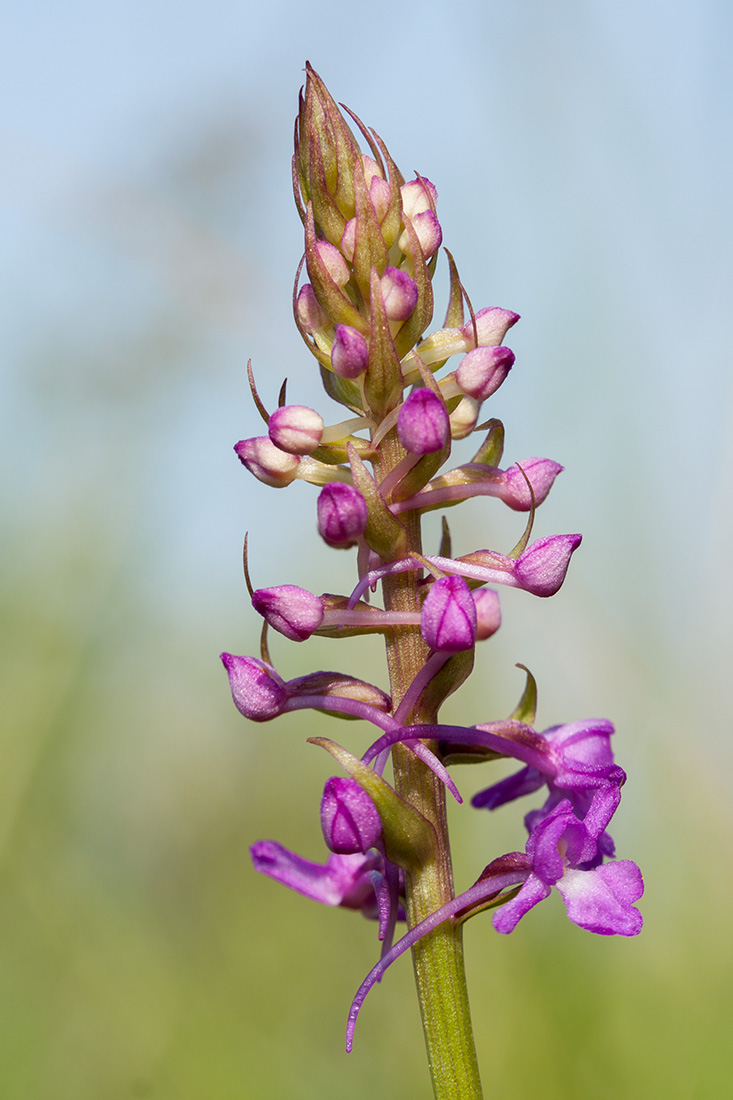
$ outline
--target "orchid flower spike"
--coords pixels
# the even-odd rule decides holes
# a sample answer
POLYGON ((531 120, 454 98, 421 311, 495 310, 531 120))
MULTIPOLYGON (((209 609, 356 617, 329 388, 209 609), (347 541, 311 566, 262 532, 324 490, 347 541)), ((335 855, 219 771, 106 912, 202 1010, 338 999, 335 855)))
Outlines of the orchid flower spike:
POLYGON ((520 314, 498 305, 474 309, 453 255, 444 247, 436 184, 419 172, 406 179, 381 136, 333 98, 318 73, 308 63, 296 120, 292 167, 293 192, 304 235, 291 298, 295 323, 328 399, 346 410, 332 423, 318 407, 288 402, 284 382, 272 413, 265 407, 248 366, 251 395, 267 433, 237 441, 234 452, 248 473, 268 486, 311 497, 312 519, 302 531, 288 514, 280 542, 292 555, 293 576, 302 582, 310 549, 353 551, 354 577, 319 595, 298 582, 253 587, 245 548, 245 577, 253 608, 263 619, 259 657, 221 654, 235 707, 257 724, 297 710, 318 711, 318 736, 309 737, 345 772, 324 781, 319 816, 328 859, 314 863, 273 840, 259 840, 250 851, 260 874, 325 905, 355 910, 375 921, 377 962, 354 997, 346 1042, 350 1050, 357 1014, 369 990, 402 953, 419 944, 419 963, 415 968, 430 1066, 437 1095, 480 1096, 460 940, 462 922, 487 909, 496 932, 507 934, 555 888, 561 895, 571 922, 596 934, 634 936, 641 930, 642 873, 630 860, 617 860, 609 830, 627 777, 611 753, 612 724, 603 718, 536 729, 537 685, 531 673, 510 717, 486 715, 455 725, 441 719, 441 707, 489 657, 481 643, 497 634, 502 620, 499 585, 546 599, 560 592, 581 539, 579 532, 531 537, 537 514, 563 467, 551 457, 503 458, 512 441, 495 412, 516 370, 526 370, 506 342, 520 314), (501 779, 487 777, 471 805, 492 812, 541 791, 525 813, 526 849, 480 860, 485 869, 470 888, 455 895, 444 791, 462 800, 448 767, 465 761, 488 770, 495 760, 516 759, 517 771, 501 779), (526 514, 525 529, 508 553, 489 545, 468 553, 456 549, 445 517, 432 554, 423 542, 423 514, 477 500, 526 514), (268 645, 285 664, 315 635, 337 641, 339 659, 348 657, 348 638, 368 633, 383 636, 388 670, 373 683, 350 671, 306 671, 287 678, 276 670, 268 645), (339 744, 320 730, 335 718, 354 736, 355 721, 374 727, 372 745, 339 744), (435 272, 447 262, 447 302, 442 320, 435 320, 435 272), (397 922, 410 914, 406 934, 394 944, 397 922), (464 443, 478 431, 481 443, 464 443))

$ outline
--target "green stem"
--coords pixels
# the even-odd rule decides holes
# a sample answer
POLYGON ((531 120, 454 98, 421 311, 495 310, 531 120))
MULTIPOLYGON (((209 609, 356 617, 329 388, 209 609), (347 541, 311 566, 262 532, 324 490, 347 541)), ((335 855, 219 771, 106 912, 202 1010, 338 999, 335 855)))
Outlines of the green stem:
MULTIPOLYGON (((431 1076, 436 1100, 481 1100, 482 1094, 470 1015, 464 963, 461 926, 449 919, 420 940, 412 949, 415 977, 431 1076)), ((437 858, 408 877, 406 884, 408 926, 413 927, 454 897, 454 889, 444 785, 414 754, 397 744, 392 751, 396 790, 433 823, 438 841, 437 858)), ((418 626, 401 626, 387 637, 387 655, 394 709, 429 655, 418 626)), ((413 611, 420 610, 417 571, 386 578, 383 582, 384 607, 390 610, 413 611)), ((391 432, 381 448, 381 461, 374 470, 380 481, 404 453, 391 432)), ((401 517, 408 531, 408 551, 422 551, 419 513, 413 512, 401 517)), ((421 715, 413 711, 413 722, 420 723, 421 715)))

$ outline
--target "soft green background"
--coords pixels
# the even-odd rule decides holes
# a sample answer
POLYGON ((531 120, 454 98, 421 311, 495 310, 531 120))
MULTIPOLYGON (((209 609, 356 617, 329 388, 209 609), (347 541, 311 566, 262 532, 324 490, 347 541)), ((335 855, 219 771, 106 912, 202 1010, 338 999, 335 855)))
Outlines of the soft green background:
MULTIPOLYGON (((246 393, 244 363, 251 354, 268 405, 287 374, 293 401, 317 402, 312 365, 291 325, 290 290, 302 243, 288 189, 291 128, 306 55, 341 98, 381 132, 406 175, 415 168, 437 182, 443 228, 475 306, 502 304, 524 315, 511 337, 518 365, 490 411, 507 421, 507 459, 547 453, 567 468, 538 517, 536 532, 584 531, 566 588, 549 603, 507 592, 503 630, 479 652, 479 672, 449 710, 457 720, 489 720, 511 710, 523 682, 513 663, 524 661, 539 678, 542 725, 599 714, 616 721, 616 755, 631 774, 614 832, 621 856, 637 859, 646 872, 645 931, 636 941, 595 938, 568 924, 558 897, 531 914, 510 938, 495 935, 486 916, 467 927, 469 977, 487 1098, 708 1100, 726 1094, 731 1076, 731 756, 728 712, 733 594, 730 578, 731 8, 722 1, 515 3, 321 5, 150 2, 44 2, 19 6, 4 26, 1 70, 5 164, 0 188, 4 529, 0 784, 0 1100, 245 1100, 428 1096, 429 1088, 408 960, 396 965, 365 1005, 351 1057, 342 1052, 347 1003, 375 957, 374 928, 352 913, 322 909, 253 874, 247 846, 265 836, 323 858, 316 808, 329 761, 303 740, 317 730, 360 749, 368 731, 301 715, 267 726, 247 726, 231 705, 218 651, 255 652, 258 628, 241 580, 239 545, 249 527, 255 582, 347 590, 354 574, 350 555, 324 551, 313 529, 314 489, 299 483, 280 494, 253 483, 232 456, 231 444, 260 430, 246 393)), ((520 806, 493 816, 455 810, 457 883, 465 888, 492 857, 523 845, 520 806)), ((383 679, 377 645, 294 645, 276 638, 272 655, 285 676, 333 666, 383 679)), ((512 546, 521 521, 486 500, 450 514, 458 550, 512 546)), ((465 797, 489 780, 466 769, 456 774, 465 797)))

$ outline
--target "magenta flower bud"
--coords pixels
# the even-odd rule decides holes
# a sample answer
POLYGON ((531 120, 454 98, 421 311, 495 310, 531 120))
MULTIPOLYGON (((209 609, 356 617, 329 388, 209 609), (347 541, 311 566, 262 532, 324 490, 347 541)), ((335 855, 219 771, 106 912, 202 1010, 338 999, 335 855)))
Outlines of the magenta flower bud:
MULTIPOLYGON (((476 346, 501 345, 508 329, 520 319, 520 315, 500 307, 486 307, 475 314, 475 319, 478 338, 476 346)), ((461 328, 461 332, 470 347, 474 347, 474 331, 472 322, 470 320, 461 328)))
POLYGON ((270 440, 280 449, 294 455, 310 454, 319 446, 325 423, 319 413, 308 407, 297 405, 277 407, 269 419, 268 428, 270 440))
POLYGON ((422 455, 439 451, 445 444, 449 434, 450 424, 448 413, 441 399, 431 390, 425 387, 414 390, 405 401, 400 409, 397 424, 398 436, 404 448, 413 454, 422 455))
POLYGON ((366 368, 368 360, 368 348, 364 336, 355 329, 347 325, 337 325, 335 329, 335 337, 331 351, 331 363, 333 371, 342 378, 354 379, 360 375, 366 368))
POLYGON ((311 335, 326 328, 329 323, 328 318, 318 302, 311 283, 306 283, 300 289, 297 300, 297 317, 304 329, 311 335))
POLYGON ((376 807, 366 791, 352 778, 332 777, 326 782, 321 804, 321 824, 326 845, 332 852, 345 855, 366 852, 377 844, 382 833, 382 823, 376 807))
POLYGON ((235 445, 234 449, 241 462, 257 479, 273 487, 285 487, 295 479, 301 459, 278 448, 269 437, 256 437, 240 441, 235 445))
POLYGON ((485 640, 496 632, 501 624, 501 608, 499 594, 491 588, 482 588, 471 592, 476 607, 477 625, 476 640, 485 640))
POLYGON ((468 352, 456 370, 456 380, 461 391, 479 401, 484 401, 499 388, 505 379, 515 360, 514 353, 508 348, 501 346, 480 346, 468 352))
POLYGON ((319 240, 316 245, 320 258, 325 265, 330 276, 339 287, 343 287, 348 283, 350 276, 350 271, 347 263, 339 249, 327 241, 319 240))
POLYGON ((502 501, 517 510, 528 510, 531 506, 531 498, 526 479, 531 483, 535 504, 539 505, 547 496, 557 476, 564 468, 558 463, 546 458, 531 457, 513 465, 503 472, 503 482, 497 486, 497 494, 502 501))
POLYGON ((471 648, 475 643, 477 631, 477 611, 473 596, 465 580, 461 576, 454 575, 438 579, 432 585, 423 603, 421 622, 421 633, 426 643, 433 649, 449 652, 457 652, 471 648))
POLYGON ((562 586, 572 554, 582 542, 581 534, 570 534, 544 537, 531 544, 517 560, 514 572, 514 577, 519 586, 537 596, 546 597, 554 595, 562 586))
POLYGON ((253 592, 252 600, 253 608, 265 618, 268 624, 291 640, 300 642, 310 637, 313 632, 319 628, 323 619, 324 607, 321 599, 308 591, 295 585, 282 585, 266 589, 260 589, 253 592))
POLYGON ((380 287, 387 316, 390 320, 404 321, 411 315, 417 303, 418 297, 418 289, 416 283, 412 277, 402 270, 388 266, 380 281, 380 287))
POLYGON ((246 717, 254 721, 262 722, 277 717, 282 711, 288 701, 288 693, 285 683, 271 666, 256 658, 236 656, 225 652, 221 654, 221 659, 228 674, 233 700, 238 710, 246 717))
POLYGON ((346 549, 354 545, 365 530, 368 518, 368 508, 363 496, 355 487, 343 482, 331 482, 324 487, 319 495, 317 503, 318 531, 326 543, 333 547, 346 549))

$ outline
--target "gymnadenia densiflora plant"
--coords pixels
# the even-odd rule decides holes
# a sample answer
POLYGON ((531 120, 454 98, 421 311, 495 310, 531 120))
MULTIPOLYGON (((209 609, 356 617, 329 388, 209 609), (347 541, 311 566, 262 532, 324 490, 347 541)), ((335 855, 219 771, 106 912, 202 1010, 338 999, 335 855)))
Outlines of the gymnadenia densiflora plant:
POLYGON ((346 411, 334 424, 310 407, 287 403, 284 390, 269 414, 249 369, 251 392, 267 433, 237 442, 235 452, 251 475, 282 490, 298 479, 313 484, 317 534, 331 549, 353 548, 356 568, 353 592, 317 594, 291 583, 255 590, 247 574, 253 608, 265 619, 260 656, 222 655, 235 704, 245 717, 260 724, 301 708, 364 720, 372 732, 364 749, 363 724, 347 723, 348 745, 321 735, 310 740, 332 756, 335 774, 325 784, 319 808, 327 858, 315 863, 271 840, 259 841, 250 849, 255 869, 317 902, 356 910, 375 922, 375 964, 356 991, 347 1020, 347 1050, 365 997, 395 960, 410 948, 435 1097, 466 1100, 482 1096, 464 972, 462 928, 477 913, 500 934, 510 934, 530 910, 557 888, 572 923, 597 934, 633 936, 641 930, 642 875, 634 862, 615 859, 609 828, 626 776, 611 755, 612 723, 598 718, 536 730, 537 685, 528 670, 519 702, 511 715, 459 725, 440 721, 441 706, 472 674, 477 646, 499 630, 501 615, 498 587, 509 586, 546 599, 559 591, 581 534, 531 535, 535 511, 545 500, 562 466, 537 456, 502 465, 505 428, 485 405, 509 376, 516 357, 505 342, 519 315, 496 305, 474 310, 451 253, 443 246, 435 184, 420 174, 406 181, 379 134, 334 101, 317 73, 308 64, 296 122, 292 182, 304 233, 304 254, 295 279, 294 322, 318 369, 326 396, 346 411), (503 854, 477 853, 476 882, 455 893, 446 810, 447 797, 462 801, 450 766, 470 760, 485 768, 510 757, 519 769, 477 793, 470 804, 482 814, 541 791, 524 820, 528 835, 523 850, 503 854), (341 672, 319 671, 289 679, 270 660, 267 627, 300 644, 313 635, 336 639, 379 633, 384 639, 389 689, 341 672), (518 543, 507 551, 484 547, 456 554, 445 518, 437 554, 422 546, 421 517, 478 496, 494 498, 527 518, 518 543), (442 246, 449 274, 445 320, 434 326, 433 277, 442 246), (453 458, 454 444, 466 448, 465 461, 453 458))

